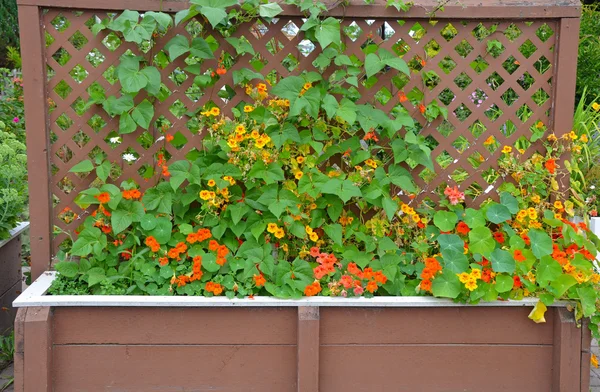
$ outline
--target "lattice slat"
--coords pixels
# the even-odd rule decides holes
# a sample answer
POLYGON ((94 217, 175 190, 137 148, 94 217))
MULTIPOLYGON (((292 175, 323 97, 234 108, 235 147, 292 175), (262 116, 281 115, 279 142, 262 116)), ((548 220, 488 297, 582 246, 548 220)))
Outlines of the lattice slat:
MULTIPOLYGON (((491 186, 498 187, 503 179, 493 177, 502 146, 520 143, 528 147, 522 156, 528 157, 540 148, 539 144, 527 145, 533 130, 539 122, 549 129, 554 91, 552 82, 558 24, 555 20, 478 22, 446 19, 433 23, 426 19, 397 20, 389 18, 364 19, 348 18, 342 21, 342 40, 346 46, 346 54, 364 59, 363 44, 371 42, 402 57, 413 70, 413 76, 406 84, 394 70, 379 74, 373 85, 358 84, 359 103, 371 103, 387 112, 402 105, 423 127, 419 130, 432 144, 435 174, 419 167, 412 172, 422 192, 418 197, 436 199, 436 189, 457 183, 461 189, 470 191, 468 204, 475 205, 493 194, 484 192, 491 186), (422 92, 425 104, 435 99, 449 111, 448 121, 437 120, 428 125, 412 102, 399 102, 397 93, 414 91, 422 92), (419 74, 434 70, 440 78, 426 87, 419 74), (490 39, 499 42, 503 50, 496 57, 487 51, 490 39), (496 32, 476 35, 474 31, 484 28, 496 32), (488 146, 484 143, 491 135, 496 142, 488 146), (531 113, 523 114, 525 105, 531 113), (515 127, 508 132, 511 122, 515 127)), ((162 118, 169 122, 173 133, 180 132, 188 141, 179 149, 163 140, 143 146, 137 140, 142 131, 123 136, 120 144, 110 143, 109 137, 118 127, 118 120, 112 119, 98 106, 81 113, 77 112, 77 104, 90 98, 87 91, 95 82, 110 95, 119 90, 118 81, 108 80, 107 75, 118 63, 119 56, 129 50, 150 59, 162 50, 167 42, 178 33, 189 34, 182 25, 159 39, 149 53, 144 54, 134 45, 122 41, 110 50, 111 33, 104 31, 95 38, 90 29, 94 18, 106 18, 107 12, 79 12, 51 9, 42 16, 47 37, 46 62, 49 68, 48 97, 52 102, 49 120, 52 134, 51 163, 54 168, 51 179, 51 191, 55 195, 54 224, 65 230, 73 230, 80 222, 63 218, 66 206, 79 215, 86 214, 73 203, 77 193, 90 185, 95 178, 92 174, 82 178, 68 171, 74 164, 98 152, 103 152, 119 168, 112 180, 117 183, 130 178, 145 187, 155 183, 156 178, 145 180, 139 171, 146 166, 155 167, 158 153, 164 149, 173 160, 181 159, 193 149, 201 150, 204 131, 194 132, 188 128, 188 116, 175 116, 170 109, 180 102, 191 112, 213 101, 228 115, 234 107, 250 101, 243 88, 233 86, 232 72, 242 68, 251 68, 252 54, 238 55, 232 68, 196 101, 187 91, 194 86, 194 76, 182 70, 187 66, 182 56, 161 70, 163 86, 171 92, 167 98, 155 104, 155 120, 162 118), (235 89, 235 95, 228 101, 216 95, 224 87, 235 89), (185 72, 187 77, 180 85, 168 77, 175 72, 185 72), (136 162, 126 163, 122 156, 135 151, 136 162), (93 128, 101 121, 105 124, 96 132, 93 128)), ((299 28, 303 22, 301 17, 283 17, 270 24, 254 22, 241 26, 233 36, 237 38, 245 37, 256 50, 265 66, 261 71, 265 76, 273 71, 278 79, 304 71, 320 71, 313 63, 322 51, 307 44, 299 28), (290 71, 285 65, 286 61, 292 64, 290 71), (277 50, 268 51, 269 44, 277 50)), ((219 43, 218 53, 225 51, 235 57, 235 48, 205 25, 205 35, 212 35, 219 43)), ((147 137, 154 142, 163 135, 153 121, 147 137)), ((217 68, 217 59, 203 62, 202 69, 217 68)), ((322 72, 328 78, 336 70, 333 65, 322 72)), ((65 236, 59 235, 54 240, 55 250, 65 236)), ((147 97, 141 92, 134 100, 138 103, 147 97)))

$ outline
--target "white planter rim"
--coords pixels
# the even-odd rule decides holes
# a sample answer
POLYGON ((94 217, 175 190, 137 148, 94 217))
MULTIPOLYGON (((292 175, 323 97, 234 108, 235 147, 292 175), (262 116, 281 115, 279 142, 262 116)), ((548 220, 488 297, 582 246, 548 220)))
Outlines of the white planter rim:
MULTIPOLYGON (((43 274, 13 302, 13 307, 180 307, 289 307, 308 306, 331 307, 524 307, 532 307, 538 302, 538 298, 526 298, 522 300, 517 300, 482 302, 476 305, 468 305, 454 302, 449 299, 416 296, 410 297, 376 297, 372 298, 308 297, 296 300, 280 299, 272 297, 255 296, 254 298, 230 299, 223 297, 180 296, 136 296, 116 295, 112 296, 90 295, 72 295, 52 296, 46 294, 52 282, 57 276, 57 272, 51 271, 43 274)), ((569 301, 557 301, 551 306, 558 307, 564 307, 568 305, 569 301)))
POLYGON ((9 238, 0 241, 0 248, 1 248, 15 238, 19 236, 26 230, 29 228, 30 224, 29 222, 19 222, 18 225, 9 232, 10 234, 9 238))

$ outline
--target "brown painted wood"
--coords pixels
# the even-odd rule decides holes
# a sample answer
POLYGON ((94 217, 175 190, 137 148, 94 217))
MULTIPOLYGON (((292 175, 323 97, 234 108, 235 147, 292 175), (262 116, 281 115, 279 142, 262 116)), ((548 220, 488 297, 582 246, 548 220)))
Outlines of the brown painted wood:
POLYGON ((320 311, 319 307, 298 307, 298 339, 297 348, 298 352, 297 357, 297 378, 298 392, 319 392, 319 349, 320 319, 319 315, 320 311))
POLYGON ((580 386, 580 390, 585 392, 589 391, 590 387, 591 355, 591 340, 592 342, 591 332, 589 328, 589 320, 585 319, 582 323, 581 328, 581 369, 580 386))
POLYGON ((27 312, 25 322, 25 328, 24 333, 26 349, 24 359, 24 368, 23 375, 25 392, 53 392, 52 378, 52 308, 48 307, 30 307, 27 312))
MULTIPOLYGON (((537 0, 533 1, 511 0, 490 1, 472 0, 464 0, 457 4, 452 2, 445 6, 444 11, 435 13, 438 19, 451 18, 479 19, 488 18, 509 18, 524 19, 562 17, 578 17, 580 13, 580 4, 574 0, 562 1, 558 0, 550 1, 537 0)), ((188 2, 172 0, 163 1, 155 0, 111 0, 100 2, 89 0, 18 0, 18 5, 33 5, 49 7, 91 9, 116 10, 126 9, 164 11, 178 11, 188 7, 188 2)), ((330 15, 361 16, 368 15, 372 17, 395 16, 404 16, 414 18, 420 18, 429 17, 432 10, 437 9, 439 4, 438 0, 421 0, 408 12, 399 12, 392 8, 385 8, 386 1, 377 0, 371 5, 364 5, 363 0, 350 0, 347 7, 341 7, 339 2, 333 1, 326 1, 330 8, 335 7, 330 11, 330 15)), ((297 9, 292 7, 284 7, 284 15, 299 15, 297 9)))
POLYGON ((30 216, 32 217, 30 228, 31 248, 31 276, 33 280, 49 268, 52 255, 51 248, 52 229, 51 216, 51 203, 52 199, 49 186, 50 169, 49 154, 49 130, 46 117, 47 109, 46 78, 45 43, 40 10, 37 6, 23 5, 18 10, 20 25, 28 27, 20 30, 20 38, 21 52, 25 54, 22 67, 24 94, 25 117, 27 130, 28 166, 28 178, 30 186, 29 199, 30 216))
POLYGON ((21 269, 21 243, 20 236, 16 236, 0 248, 0 296, 4 294, 16 284, 16 283, 21 281, 22 272, 21 269))
MULTIPOLYGON (((579 32, 580 20, 576 19, 565 18, 560 20, 558 32, 555 73, 554 77, 557 81, 555 92, 555 97, 553 111, 553 121, 552 125, 555 133, 561 135, 568 133, 572 130, 576 85, 577 81, 576 74, 577 62, 573 59, 577 59, 578 53, 579 32)), ((558 163, 559 168, 557 178, 561 190, 566 197, 570 197, 569 181, 570 183, 570 176, 565 164, 566 160, 570 159, 570 152, 566 151, 561 157, 558 163)))
POLYGON ((22 285, 21 281, 19 281, 6 291, 6 292, 0 296, 0 336, 13 329, 17 312, 17 308, 12 308, 12 303, 21 292, 22 285))
POLYGON ((566 309, 560 308, 554 313, 554 341, 552 365, 552 392, 572 392, 579 391, 581 386, 581 346, 582 340, 581 329, 578 328, 573 314, 566 309))
MULTIPOLYGON (((321 347, 321 357, 320 392, 357 391, 434 392, 498 392, 510 391, 549 392, 551 388, 552 347, 544 345, 515 346, 510 345, 340 345, 321 347)), ((365 332, 365 334, 377 334, 377 329, 365 332)), ((495 331, 489 331, 490 335, 495 331)))
POLYGON ((17 309, 12 307, 12 303, 21 292, 21 279, 22 275, 21 264, 21 240, 19 235, 9 241, 0 248, 0 335, 13 327, 15 320, 17 309))
POLYGON ((61 344, 182 344, 223 344, 234 345, 257 344, 279 344, 296 345, 297 318, 295 308, 91 308, 75 308, 56 308, 54 315, 54 344, 61 344))
POLYGON ((24 364, 25 342, 25 324, 28 308, 19 308, 17 314, 15 321, 14 336, 15 347, 14 364, 13 363, 14 371, 14 392, 24 392, 24 364))
POLYGON ((296 348, 292 346, 264 345, 248 346, 225 345, 211 346, 201 346, 185 344, 182 339, 182 345, 145 346, 97 345, 60 345, 54 346, 53 370, 55 391, 99 391, 156 392, 201 391, 237 392, 263 391, 284 392, 296 391, 296 348))
MULTIPOLYGON (((553 317, 547 317, 547 323, 534 325, 527 317, 530 308, 490 308, 458 307, 456 308, 389 308, 385 309, 363 308, 321 308, 321 345, 346 344, 438 344, 553 344, 553 317), (368 333, 368 331, 378 331, 375 333, 368 333)), ((551 314, 555 309, 551 308, 547 311, 551 314)))

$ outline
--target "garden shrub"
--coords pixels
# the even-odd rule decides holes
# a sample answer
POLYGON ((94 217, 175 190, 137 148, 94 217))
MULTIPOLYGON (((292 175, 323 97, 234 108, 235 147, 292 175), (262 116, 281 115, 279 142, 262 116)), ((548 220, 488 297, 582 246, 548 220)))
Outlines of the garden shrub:
POLYGON ((18 222, 23 220, 23 214, 27 206, 27 174, 26 167, 27 161, 25 145, 18 140, 16 136, 12 133, 7 132, 7 127, 4 121, 0 120, 0 166, 3 170, 0 170, 0 239, 8 238, 10 229, 15 227, 18 222))
MULTIPOLYGON (((0 84, 3 88, 3 94, 0 98, 0 167, 3 167, 0 171, 0 240, 8 237, 9 231, 15 227, 18 222, 27 219, 28 192, 27 181, 27 164, 26 153, 22 81, 21 77, 5 76, 0 79, 0 84)), ((13 75, 10 70, 0 68, 0 75, 13 75)))

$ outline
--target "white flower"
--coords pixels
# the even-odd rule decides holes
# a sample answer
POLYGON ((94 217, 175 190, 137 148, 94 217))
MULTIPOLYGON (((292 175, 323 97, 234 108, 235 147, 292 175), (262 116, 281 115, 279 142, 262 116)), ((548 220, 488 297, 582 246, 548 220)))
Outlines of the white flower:
POLYGON ((133 154, 129 153, 125 153, 127 154, 123 154, 122 158, 126 161, 129 162, 137 161, 135 160, 137 159, 133 154))
POLYGON ((110 143, 117 144, 117 143, 121 143, 121 138, 119 137, 113 137, 109 139, 110 143))
POLYGON ((594 190, 596 188, 595 185, 591 185, 590 188, 590 189, 594 190))

